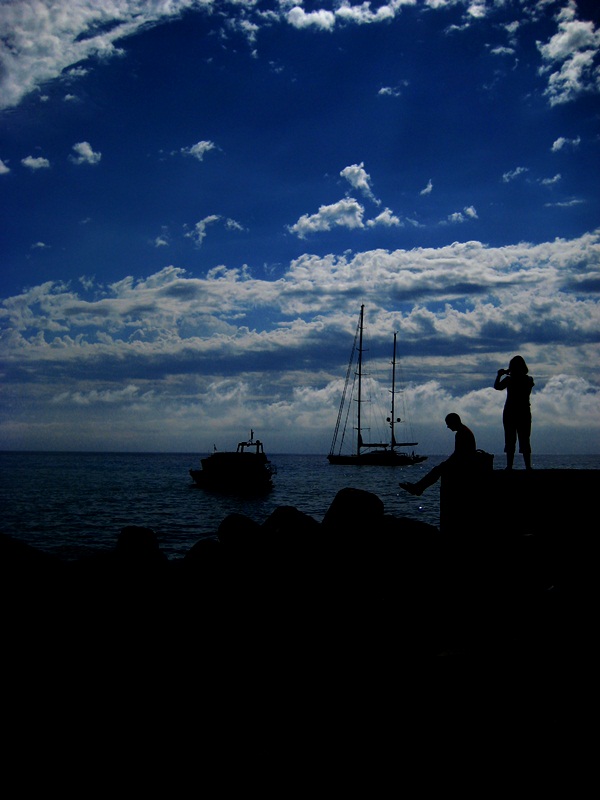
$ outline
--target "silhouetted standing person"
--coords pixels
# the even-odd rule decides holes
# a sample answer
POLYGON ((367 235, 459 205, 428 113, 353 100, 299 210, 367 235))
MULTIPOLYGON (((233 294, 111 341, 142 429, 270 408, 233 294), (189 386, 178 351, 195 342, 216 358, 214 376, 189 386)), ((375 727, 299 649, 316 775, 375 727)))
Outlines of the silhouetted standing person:
POLYGON ((494 390, 506 390, 507 394, 503 412, 503 422, 505 441, 506 469, 512 470, 517 440, 519 444, 519 451, 523 456, 526 469, 531 469, 531 446, 530 441, 532 417, 531 418, 530 397, 534 382, 532 377, 528 374, 529 370, 523 356, 517 355, 511 359, 507 370, 499 369, 494 384, 494 390))
POLYGON ((399 486, 414 495, 421 495, 424 490, 435 483, 443 475, 450 471, 455 472, 472 469, 475 464, 476 442, 474 434, 462 421, 458 414, 451 412, 444 418, 448 428, 455 432, 455 448, 453 453, 445 460, 431 470, 416 483, 400 482, 399 486))

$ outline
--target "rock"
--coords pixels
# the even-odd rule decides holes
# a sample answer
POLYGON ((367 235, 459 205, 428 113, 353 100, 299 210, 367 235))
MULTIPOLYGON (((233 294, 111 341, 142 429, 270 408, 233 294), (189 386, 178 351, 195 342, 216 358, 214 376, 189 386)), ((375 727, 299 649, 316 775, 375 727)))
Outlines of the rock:
POLYGON ((229 553, 251 552, 257 547, 261 547, 263 540, 261 533, 261 525, 246 515, 238 513, 232 513, 223 519, 218 528, 217 532, 218 540, 229 553))
POLYGON ((118 537, 115 552, 116 559, 123 565, 136 566, 153 566, 165 564, 166 557, 160 549, 155 532, 150 528, 132 525, 122 528, 118 537))
POLYGON ((345 488, 338 492, 328 509, 323 519, 323 525, 326 535, 345 539, 358 536, 362 537, 373 530, 382 521, 384 514, 384 504, 378 496, 370 492, 354 488, 345 488))

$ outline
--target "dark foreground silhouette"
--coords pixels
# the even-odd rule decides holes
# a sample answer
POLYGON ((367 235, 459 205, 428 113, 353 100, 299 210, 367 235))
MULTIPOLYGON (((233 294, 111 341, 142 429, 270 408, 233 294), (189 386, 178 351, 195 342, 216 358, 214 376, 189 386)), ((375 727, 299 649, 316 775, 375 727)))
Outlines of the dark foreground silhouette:
POLYGON ((154 530, 133 525, 121 530, 113 550, 66 563, 8 536, 0 536, 0 584, 2 592, 3 690, 15 724, 31 727, 32 714, 51 726, 57 718, 73 738, 110 727, 110 748, 116 737, 131 742, 131 725, 155 731, 159 718, 184 716, 206 731, 239 718, 270 720, 271 732, 297 730, 300 722, 317 726, 312 735, 352 737, 386 711, 410 725, 439 726, 454 733, 457 721, 496 726, 500 718, 552 729, 569 709, 567 673, 585 652, 589 636, 581 587, 593 586, 589 506, 558 501, 559 488, 576 486, 584 493, 598 483, 596 471, 497 471, 483 477, 477 501, 465 512, 466 487, 442 478, 440 527, 386 514, 380 498, 354 487, 338 492, 321 523, 295 507, 281 505, 262 525, 238 513, 225 517, 213 535, 198 540, 180 560, 166 559, 154 530), (495 497, 524 510, 508 522, 495 497))
POLYGON ((556 530, 542 530, 524 513, 521 526, 492 525, 496 510, 489 507, 489 519, 466 513, 460 486, 451 487, 449 480, 442 489, 442 529, 409 518, 388 516, 379 497, 352 487, 338 492, 321 523, 294 507, 280 506, 262 525, 239 513, 227 516, 213 535, 200 539, 181 559, 169 560, 161 550, 154 530, 130 525, 121 530, 114 549, 67 563, 6 536, 0 537, 0 547, 6 616, 18 626, 27 623, 29 643, 56 635, 67 648, 97 635, 107 644, 148 632, 169 638, 191 623, 205 634, 245 637, 251 629, 254 642, 261 637, 265 646, 300 637, 306 647, 316 642, 333 652, 345 637, 373 639, 369 645, 383 651, 405 647, 413 654, 440 656, 492 649, 555 647, 557 630, 547 630, 557 595, 562 591, 556 530), (527 615, 533 612, 541 614, 534 625, 527 615))

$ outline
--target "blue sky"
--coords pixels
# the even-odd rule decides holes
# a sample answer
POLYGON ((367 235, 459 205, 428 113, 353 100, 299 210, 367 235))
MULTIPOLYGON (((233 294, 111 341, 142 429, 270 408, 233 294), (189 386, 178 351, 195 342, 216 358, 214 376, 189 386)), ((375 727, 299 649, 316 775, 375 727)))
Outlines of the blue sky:
POLYGON ((371 3, 220 2, 115 0, 9 0, 0 4, 0 449, 122 450, 203 452, 230 448, 253 428, 271 453, 328 453, 360 305, 366 304, 372 391, 388 397, 392 333, 397 330, 403 397, 420 453, 446 453, 453 443, 442 419, 451 410, 461 414, 486 450, 502 454, 502 394, 491 389, 496 371, 520 352, 533 374, 533 453, 600 453, 600 191, 600 11, 594 2, 490 0, 371 3))

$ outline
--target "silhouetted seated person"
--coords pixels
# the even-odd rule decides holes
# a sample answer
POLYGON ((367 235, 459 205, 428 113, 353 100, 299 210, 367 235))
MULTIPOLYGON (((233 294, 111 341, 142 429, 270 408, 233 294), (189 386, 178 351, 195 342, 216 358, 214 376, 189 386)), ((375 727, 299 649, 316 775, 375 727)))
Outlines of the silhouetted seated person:
POLYGON ((432 469, 416 483, 400 482, 399 486, 414 495, 421 495, 425 489, 434 484, 441 476, 450 472, 454 473, 465 472, 473 469, 475 465, 476 443, 474 434, 467 426, 462 423, 460 416, 456 413, 449 413, 445 418, 446 425, 450 430, 455 431, 455 445, 454 452, 444 461, 432 469))

